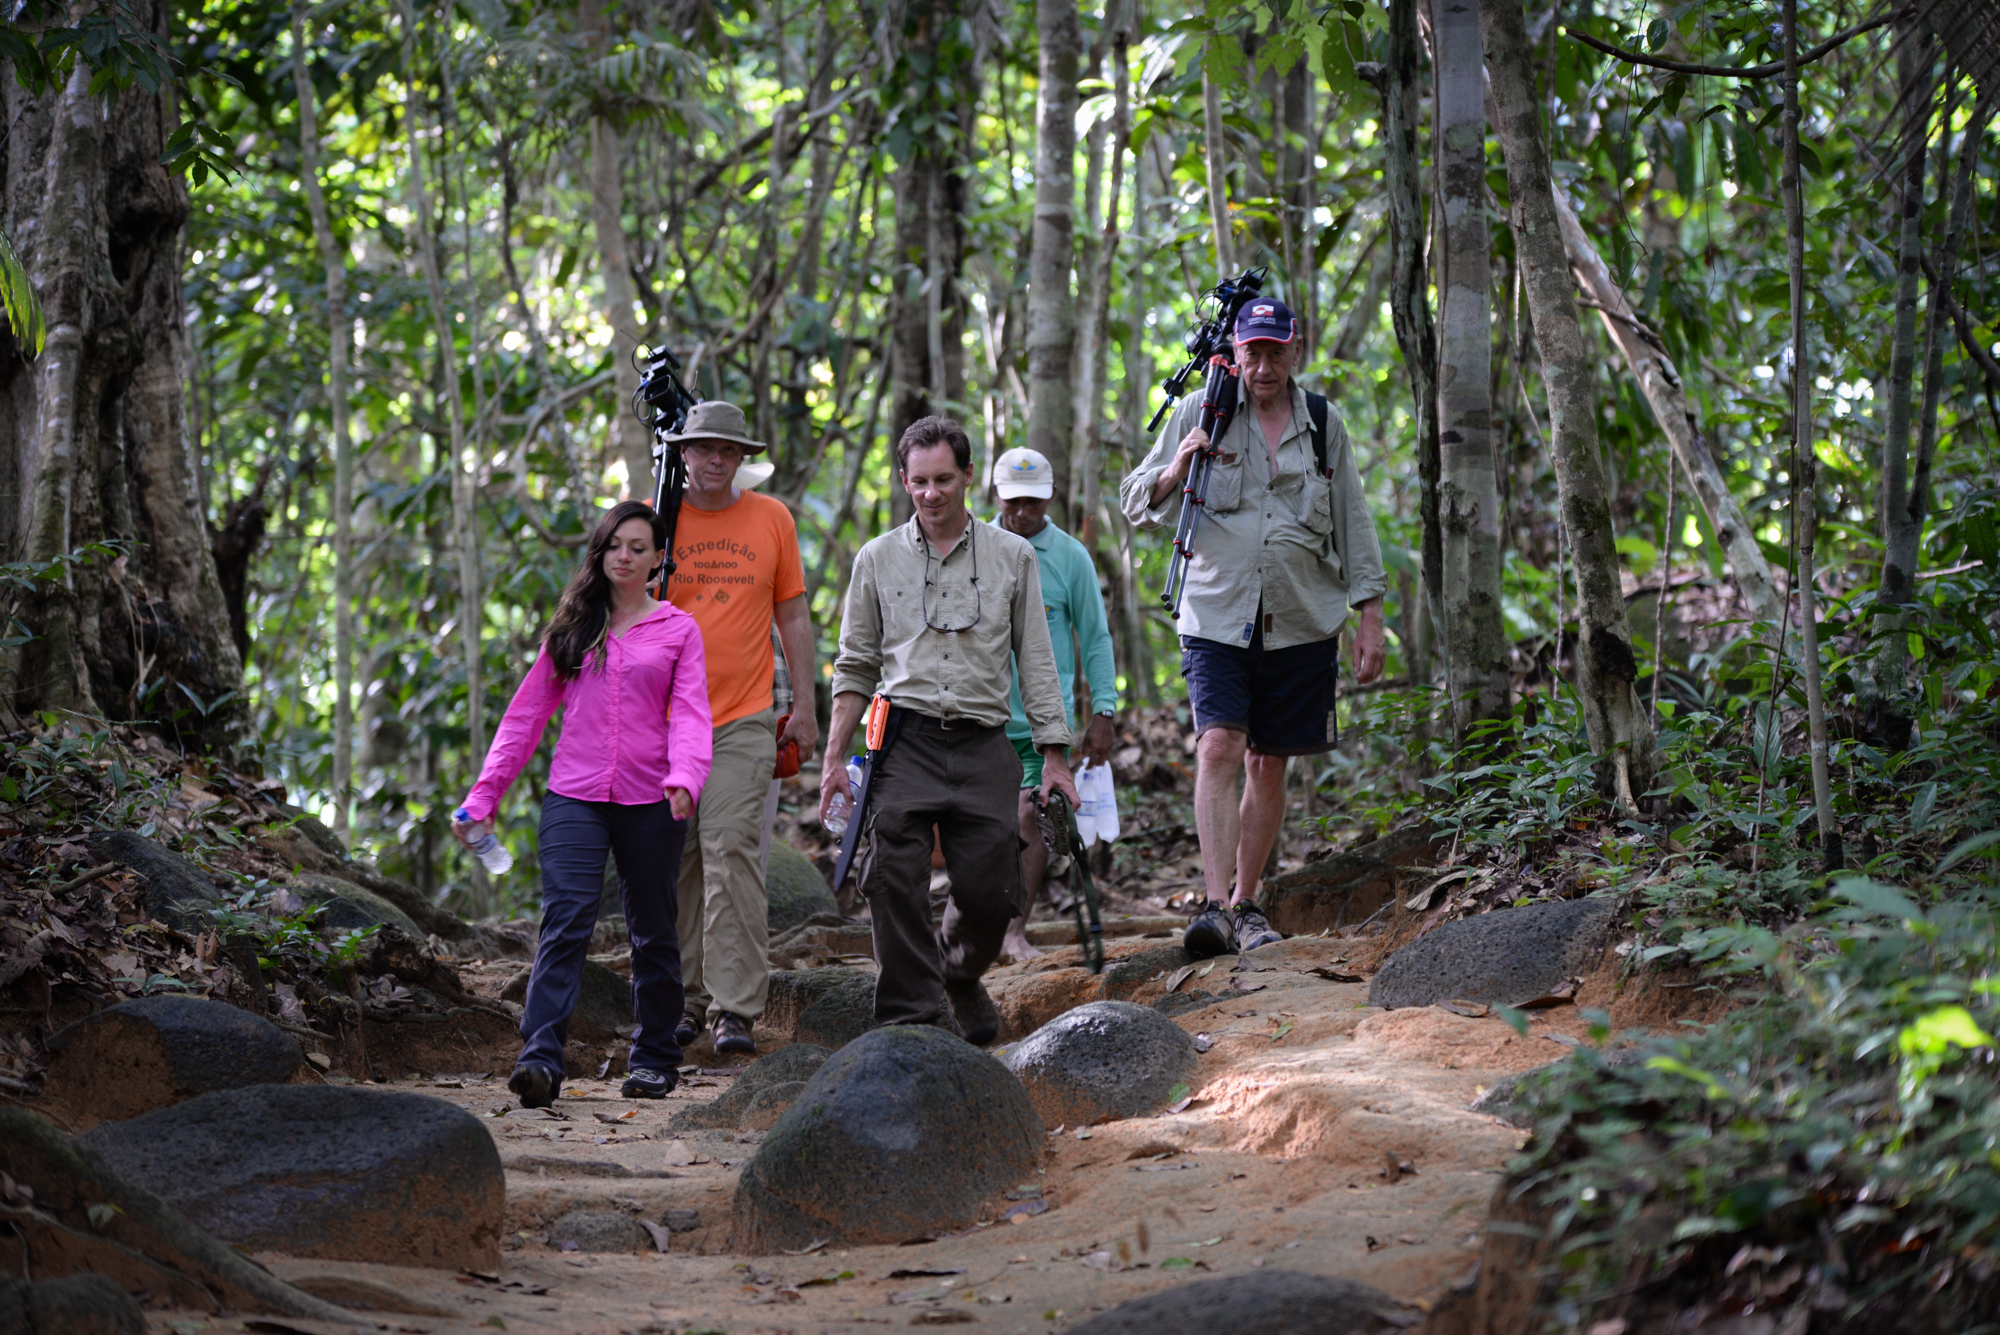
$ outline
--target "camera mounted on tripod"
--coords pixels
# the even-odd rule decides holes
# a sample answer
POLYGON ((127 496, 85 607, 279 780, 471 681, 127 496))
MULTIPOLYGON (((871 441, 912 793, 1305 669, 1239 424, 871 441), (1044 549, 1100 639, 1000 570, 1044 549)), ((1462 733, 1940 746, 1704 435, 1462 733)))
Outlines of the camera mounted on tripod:
POLYGON ((663 345, 650 351, 642 362, 636 346, 632 358, 643 374, 631 401, 632 413, 652 432, 654 477, 653 509, 664 518, 667 537, 659 588, 661 598, 676 568, 672 544, 687 480, 685 461, 671 438, 680 434, 697 399, 680 378, 681 361, 663 345))
POLYGON ((1181 397, 1191 376, 1206 367, 1213 357, 1225 354, 1233 345, 1234 324, 1242 306, 1259 295, 1268 273, 1268 266, 1259 266, 1220 283, 1199 298, 1195 321, 1182 340, 1191 358, 1162 387, 1166 398, 1146 428, 1149 433, 1156 430, 1177 399, 1181 397))

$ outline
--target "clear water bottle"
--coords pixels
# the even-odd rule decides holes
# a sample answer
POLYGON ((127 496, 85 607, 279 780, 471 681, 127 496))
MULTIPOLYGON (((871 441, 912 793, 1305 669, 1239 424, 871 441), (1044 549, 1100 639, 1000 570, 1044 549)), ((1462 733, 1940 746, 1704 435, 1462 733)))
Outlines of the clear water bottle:
MULTIPOLYGON (((510 853, 498 839, 496 833, 490 831, 467 846, 491 874, 497 876, 506 874, 513 867, 513 860, 510 853)), ((454 815, 455 822, 461 824, 471 824, 471 818, 466 808, 459 808, 454 815)))
POLYGON ((1121 825, 1117 804, 1114 775, 1110 764, 1092 767, 1092 775, 1096 785, 1096 796, 1095 819, 1098 837, 1108 843, 1116 841, 1120 837, 1121 825))
POLYGON ((857 799, 862 779, 862 770, 858 761, 850 757, 845 766, 849 790, 844 794, 836 794, 829 806, 823 821, 823 829, 838 838, 845 835, 857 799))
POLYGON ((1079 799, 1074 815, 1078 838, 1082 847, 1089 848, 1097 840, 1097 786, 1092 766, 1086 762, 1074 777, 1079 799))

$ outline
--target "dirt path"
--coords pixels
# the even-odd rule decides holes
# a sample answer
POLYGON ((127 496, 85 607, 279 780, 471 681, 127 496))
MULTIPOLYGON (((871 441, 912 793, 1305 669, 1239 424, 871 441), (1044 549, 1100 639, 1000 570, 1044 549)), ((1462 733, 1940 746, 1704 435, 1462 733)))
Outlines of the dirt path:
MULTIPOLYGON (((728 1253, 730 1208, 740 1166, 755 1152, 758 1132, 670 1133, 673 1112, 723 1093, 729 1076, 695 1076, 664 1104, 625 1103, 612 1082, 573 1081, 554 1118, 520 1113, 496 1075, 393 1082, 462 1105, 486 1121, 508 1166, 508 1247, 498 1277, 260 1257, 275 1271, 348 1304, 399 1303, 406 1311, 377 1318, 400 1331, 659 1332, 843 1332, 885 1325, 976 1324, 995 1332, 1051 1332, 1132 1297, 1203 1277, 1277 1267, 1361 1280, 1417 1304, 1467 1274, 1494 1183, 1522 1133, 1466 1107, 1486 1085, 1554 1059, 1586 1030, 1575 1006, 1534 1012, 1525 1038, 1498 1018, 1461 1015, 1441 1007, 1388 1013, 1369 1007, 1342 940, 1292 940, 1181 980, 1175 1000, 1207 991, 1173 1018, 1211 1041, 1185 1111, 1053 1133, 1039 1187, 1046 1212, 915 1245, 827 1250, 804 1256, 739 1257, 728 1253), (548 1224, 573 1209, 627 1209, 659 1221, 669 1208, 699 1211, 699 1227, 673 1235, 669 1254, 593 1255, 554 1252, 541 1238, 548 1224)), ((1108 984, 1067 963, 1074 950, 996 972, 990 985, 1016 1033, 1100 994, 1108 984)), ((1170 939, 1118 942, 1115 993, 1143 1004, 1159 1000, 1174 974, 1146 969, 1170 939)), ((159 1313, 153 1330, 239 1329, 238 1321, 159 1313)), ((290 1319, 262 1330, 322 1328, 290 1319)), ((767 1053, 788 1036, 762 1035, 767 1053)))

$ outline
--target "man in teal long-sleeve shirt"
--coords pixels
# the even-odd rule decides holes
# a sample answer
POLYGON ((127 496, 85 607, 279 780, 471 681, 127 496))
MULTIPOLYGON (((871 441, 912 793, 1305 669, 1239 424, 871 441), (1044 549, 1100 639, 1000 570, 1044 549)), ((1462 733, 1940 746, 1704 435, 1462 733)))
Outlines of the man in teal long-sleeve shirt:
MULTIPOLYGON (((1076 646, 1080 646, 1091 697, 1092 718, 1081 732, 1080 752, 1089 764, 1106 764, 1113 741, 1117 696, 1113 647, 1094 563, 1082 544, 1048 520, 1046 512, 1053 495, 1053 469, 1045 455, 1018 447, 1003 453, 993 472, 999 504, 997 525, 1029 541, 1037 555, 1044 603, 1067 717, 1075 700, 1076 646)), ((1009 925, 1000 958, 1005 963, 1041 955, 1025 938, 1024 924, 1044 885, 1048 855, 1040 835, 1034 798, 1040 784, 1042 760, 1034 746, 1022 703, 1017 671, 1010 695, 1011 717, 1006 731, 1024 760, 1019 811, 1021 834, 1026 846, 1021 857, 1025 913, 1009 925)))

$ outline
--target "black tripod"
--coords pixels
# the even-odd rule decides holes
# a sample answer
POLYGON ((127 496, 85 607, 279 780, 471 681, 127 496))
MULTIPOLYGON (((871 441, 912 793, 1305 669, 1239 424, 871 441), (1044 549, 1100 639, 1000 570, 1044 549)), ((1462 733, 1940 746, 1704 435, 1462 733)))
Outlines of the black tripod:
POLYGON ((686 489, 688 472, 679 447, 668 438, 680 433, 697 399, 679 378, 680 361, 663 346, 650 353, 631 405, 634 413, 653 433, 652 452, 655 482, 653 508, 664 520, 666 539, 658 593, 662 600, 676 566, 673 553, 678 514, 686 489))

